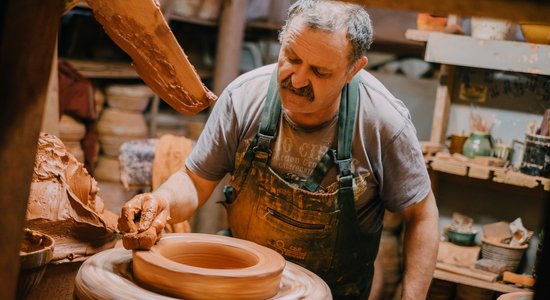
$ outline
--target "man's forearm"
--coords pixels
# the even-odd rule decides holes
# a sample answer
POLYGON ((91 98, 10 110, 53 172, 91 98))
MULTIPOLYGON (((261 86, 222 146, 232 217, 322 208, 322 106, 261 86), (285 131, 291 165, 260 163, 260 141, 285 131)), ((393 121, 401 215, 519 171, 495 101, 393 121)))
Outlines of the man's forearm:
POLYGON ((170 216, 168 223, 175 223, 187 220, 194 214, 199 205, 198 194, 193 182, 187 173, 182 170, 180 170, 169 177, 170 178, 152 193, 155 197, 159 197, 166 201, 169 206, 170 216))
POLYGON ((438 218, 438 213, 432 193, 423 202, 423 213, 411 219, 405 219, 406 223, 404 245, 404 265, 405 269, 403 287, 403 299, 425 299, 431 282, 436 261, 439 241, 438 218))

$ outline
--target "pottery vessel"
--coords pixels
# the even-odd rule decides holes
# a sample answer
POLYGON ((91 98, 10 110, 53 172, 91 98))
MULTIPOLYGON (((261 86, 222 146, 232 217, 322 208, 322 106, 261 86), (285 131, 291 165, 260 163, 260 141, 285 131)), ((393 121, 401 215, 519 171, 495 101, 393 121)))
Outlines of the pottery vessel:
POLYGON ((466 140, 463 146, 462 153, 466 156, 470 158, 474 158, 476 156, 490 156, 492 152, 493 147, 490 134, 476 131, 471 133, 469 137, 466 140))
POLYGON ((165 236, 154 246, 148 251, 135 251, 133 255, 133 269, 135 279, 142 285, 149 289, 173 296, 189 299, 209 298, 254 299, 267 299, 277 294, 285 262, 284 258, 278 253, 270 249, 248 241, 218 235, 196 234, 173 234, 165 236))
MULTIPOLYGON (((155 291, 140 283, 136 278, 133 256, 147 251, 134 252, 118 247, 97 254, 87 259, 82 265, 75 279, 75 295, 79 300, 94 299, 130 299, 134 300, 157 299, 181 299, 181 296, 170 296, 163 292, 155 291)), ((332 298, 328 285, 318 276, 302 267, 287 261, 282 272, 280 281, 275 295, 268 297, 254 296, 253 299, 280 299, 327 300, 332 298)), ((249 294, 251 290, 257 289, 258 280, 251 281, 249 285, 241 286, 244 290, 238 295, 232 292, 218 297, 220 290, 231 290, 232 286, 223 285, 223 280, 230 279, 223 276, 217 279, 222 281, 206 284, 208 280, 216 279, 208 276, 190 284, 200 284, 204 285, 198 294, 185 299, 242 299, 242 294, 249 294)), ((233 245, 238 252, 250 254, 247 247, 249 242, 228 237, 216 236, 221 244, 227 246, 233 245), (232 240, 232 244, 227 244, 227 240, 232 240)), ((184 240, 194 236, 193 240, 203 245, 213 235, 199 234, 194 234, 165 234, 160 242, 171 236, 172 240, 184 240)), ((212 259, 212 253, 203 256, 201 252, 184 258, 195 262, 204 260, 207 266, 217 265, 222 257, 212 259)), ((179 280, 181 275, 166 279, 162 273, 153 273, 146 276, 158 276, 164 280, 173 282, 186 283, 179 280)), ((239 258, 221 263, 234 266, 242 264, 250 259, 250 257, 243 260, 239 258)), ((236 269, 209 269, 212 273, 223 272, 231 274, 236 269)), ((195 270, 208 269, 200 267, 188 266, 184 269, 194 268, 195 270)), ((219 251, 215 246, 211 250, 219 251)), ((164 264, 158 261, 154 264, 164 264)), ((239 272, 247 271, 242 268, 239 272)), ((266 289, 261 285, 259 289, 266 289)), ((180 260, 177 254, 175 259, 180 260)), ((256 269, 253 265, 250 269, 256 269)), ((244 295, 246 299, 251 297, 244 295)), ((255 244, 258 247, 263 247, 255 244)))
POLYGON ((51 236, 35 231, 29 229, 25 229, 24 236, 20 251, 20 268, 17 286, 17 299, 22 299, 29 293, 32 288, 36 287, 42 278, 46 270, 47 264, 52 260, 55 242, 51 236))

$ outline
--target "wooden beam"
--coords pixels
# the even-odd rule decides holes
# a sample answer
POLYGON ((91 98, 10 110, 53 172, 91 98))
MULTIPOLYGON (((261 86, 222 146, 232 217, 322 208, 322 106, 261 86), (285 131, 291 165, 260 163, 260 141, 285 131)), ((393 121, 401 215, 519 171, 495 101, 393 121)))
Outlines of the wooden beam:
POLYGON ((464 66, 478 68, 535 74, 542 75, 550 75, 550 45, 542 45, 515 41, 499 40, 487 40, 475 38, 468 36, 457 35, 433 32, 429 34, 425 56, 425 61, 444 64, 464 66))
POLYGON ((438 15, 445 15, 454 14, 462 16, 475 16, 499 18, 515 21, 523 21, 527 20, 532 21, 548 22, 548 17, 550 14, 550 2, 542 0, 526 0, 522 1, 512 0, 466 0, 456 1, 444 0, 440 1, 428 0, 362 0, 343 0, 343 1, 361 4, 367 7, 384 8, 432 13, 438 15))
POLYGON ((48 92, 42 124, 41 131, 52 135, 59 136, 60 131, 59 126, 60 115, 59 114, 59 91, 58 68, 58 62, 57 39, 55 42, 56 46, 54 50, 52 61, 50 77, 49 79, 48 92))
POLYGON ((0 228, 2 228, 0 254, 0 281, 2 285, 0 292, 0 299, 15 299, 17 279, 19 271, 19 252, 23 231, 25 216, 37 145, 48 89, 48 85, 57 32, 61 15, 65 5, 65 0, 7 0, 0 3, 0 68, 2 75, 0 86, 2 93, 0 105, 0 166, 3 176, 0 176, 0 189, 2 193, 0 200, 0 228))

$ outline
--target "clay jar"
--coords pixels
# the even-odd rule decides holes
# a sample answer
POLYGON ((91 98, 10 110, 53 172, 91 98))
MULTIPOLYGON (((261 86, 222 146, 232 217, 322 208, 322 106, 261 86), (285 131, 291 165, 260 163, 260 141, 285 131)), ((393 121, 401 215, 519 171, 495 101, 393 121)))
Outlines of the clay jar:
POLYGON ((278 293, 283 271, 285 267, 285 261, 283 257, 273 250, 245 240, 216 235, 183 233, 185 234, 167 234, 154 246, 148 251, 133 251, 133 263, 134 279, 149 290, 160 292, 167 295, 190 299, 269 299, 278 293))
POLYGON ((493 147, 490 134, 485 132, 474 131, 470 135, 464 144, 462 151, 464 155, 470 158, 474 158, 476 156, 490 156, 492 152, 493 147))
POLYGON ((458 153, 462 153, 463 148, 464 144, 468 138, 468 136, 463 134, 453 134, 450 136, 450 140, 449 151, 451 154, 458 153))

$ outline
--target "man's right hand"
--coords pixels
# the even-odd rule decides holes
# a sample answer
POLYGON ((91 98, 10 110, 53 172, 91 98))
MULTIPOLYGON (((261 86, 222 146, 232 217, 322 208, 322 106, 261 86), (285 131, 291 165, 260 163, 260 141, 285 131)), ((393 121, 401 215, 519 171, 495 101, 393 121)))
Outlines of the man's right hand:
POLYGON ((118 228, 123 234, 123 246, 127 249, 149 249, 160 239, 162 230, 163 230, 169 217, 169 204, 163 199, 151 193, 137 194, 132 199, 125 203, 121 210, 121 214, 118 220, 118 228))

